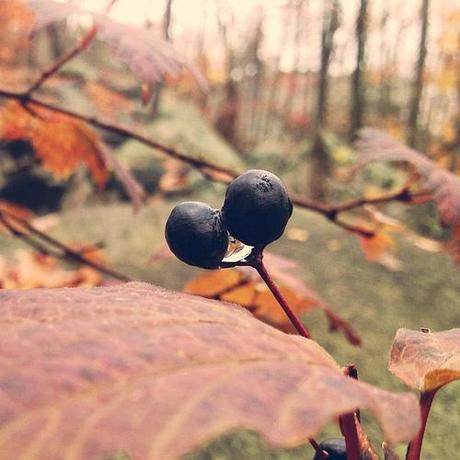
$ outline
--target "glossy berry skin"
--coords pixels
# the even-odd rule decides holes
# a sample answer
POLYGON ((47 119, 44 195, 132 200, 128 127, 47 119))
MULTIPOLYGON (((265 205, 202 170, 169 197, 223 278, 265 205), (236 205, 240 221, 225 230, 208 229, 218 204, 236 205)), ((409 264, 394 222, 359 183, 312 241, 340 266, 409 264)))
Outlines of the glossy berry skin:
POLYGON ((204 203, 198 202, 184 202, 177 205, 172 211, 166 223, 165 234, 168 245, 171 250, 179 259, 187 264, 203 268, 212 269, 217 268, 220 264, 228 248, 228 233, 221 214, 220 210, 216 210, 204 203))
POLYGON ((284 185, 278 177, 268 171, 260 170, 249 170, 232 181, 228 187, 223 208, 223 215, 230 234, 243 243, 253 246, 264 246, 280 238, 292 213, 292 204, 284 185))
MULTIPOLYGON (((329 460, 347 460, 346 451, 345 440, 342 438, 331 438, 320 443, 318 446, 329 454, 329 460)), ((322 460, 322 458, 317 452, 312 460, 322 460)))

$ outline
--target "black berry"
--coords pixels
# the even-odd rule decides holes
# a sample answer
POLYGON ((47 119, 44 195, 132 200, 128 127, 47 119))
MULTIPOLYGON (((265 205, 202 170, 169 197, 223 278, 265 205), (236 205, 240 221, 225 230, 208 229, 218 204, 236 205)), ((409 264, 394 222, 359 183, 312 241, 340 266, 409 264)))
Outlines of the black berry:
POLYGON ((286 225, 292 213, 292 204, 284 185, 278 177, 268 171, 260 170, 250 170, 233 180, 228 187, 223 208, 223 215, 230 234, 242 242, 252 246, 264 246, 279 238, 283 233, 286 225))
POLYGON ((228 233, 221 214, 220 210, 216 210, 204 203, 198 202, 183 202, 175 207, 172 211, 166 224, 165 233, 167 242, 171 250, 179 259, 188 264, 209 269, 217 268, 225 255, 228 247, 228 233))
MULTIPOLYGON (((319 444, 319 446, 322 450, 326 451, 329 455, 330 460, 347 460, 346 451, 345 440, 342 438, 333 438, 324 441, 319 444)), ((321 454, 316 453, 313 460, 322 460, 321 454)))

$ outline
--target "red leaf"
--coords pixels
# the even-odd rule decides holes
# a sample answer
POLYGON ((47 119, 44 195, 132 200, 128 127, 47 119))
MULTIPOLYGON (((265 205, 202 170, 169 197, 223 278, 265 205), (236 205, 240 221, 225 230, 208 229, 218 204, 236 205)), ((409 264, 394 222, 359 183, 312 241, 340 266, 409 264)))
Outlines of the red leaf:
POLYGON ((16 458, 32 454, 38 460, 106 458, 117 452, 125 452, 133 458, 148 459, 175 459, 224 432, 244 428, 257 431, 272 445, 292 447, 303 443, 339 415, 360 408, 369 408, 381 425, 386 439, 391 443, 406 441, 414 437, 419 427, 417 401, 413 394, 395 394, 346 377, 328 354, 313 341, 282 333, 256 320, 244 310, 234 306, 177 293, 172 293, 143 283, 132 283, 124 286, 89 289, 47 289, 23 291, 0 291, 0 319, 2 326, 0 341, 0 453, 13 453, 16 458))

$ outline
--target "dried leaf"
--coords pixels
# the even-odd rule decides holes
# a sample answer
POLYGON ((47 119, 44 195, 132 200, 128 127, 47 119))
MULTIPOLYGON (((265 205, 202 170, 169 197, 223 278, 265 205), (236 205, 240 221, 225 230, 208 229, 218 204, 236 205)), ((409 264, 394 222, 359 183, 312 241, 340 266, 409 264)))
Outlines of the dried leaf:
POLYGON ((397 394, 345 377, 331 357, 313 341, 282 333, 258 321, 239 307, 171 292, 142 283, 131 283, 123 286, 92 289, 64 289, 17 291, 0 291, 0 320, 2 328, 0 352, 0 420, 0 452, 13 452, 16 458, 27 456, 36 460, 106 458, 117 452, 124 452, 133 458, 152 459, 175 459, 225 432, 237 429, 255 430, 272 445, 290 447, 302 444, 341 414, 367 407, 376 417, 388 442, 394 443, 412 440, 419 427, 418 405, 414 394, 397 394))
POLYGON ((53 22, 67 17, 72 14, 83 14, 92 17, 98 29, 98 37, 110 45, 114 53, 130 67, 134 74, 144 82, 152 83, 162 80, 166 73, 176 77, 184 70, 190 71, 203 91, 207 91, 209 86, 206 80, 196 68, 180 53, 175 50, 170 43, 156 36, 151 30, 143 29, 124 23, 119 23, 111 19, 105 14, 87 11, 78 7, 71 3, 63 3, 50 0, 28 0, 27 4, 35 14, 35 31, 53 22))
MULTIPOLYGON (((239 268, 205 272, 188 282, 184 288, 184 292, 214 299, 218 299, 237 303, 251 310, 256 317, 285 332, 295 332, 291 324, 267 287, 261 283, 259 276, 254 269, 247 267, 237 267, 239 268)), ((335 313, 331 307, 317 294, 308 288, 301 278, 288 272, 297 267, 297 263, 287 258, 269 253, 265 253, 264 262, 273 278, 280 284, 280 290, 287 299, 292 309, 299 315, 303 314, 315 309, 323 310, 329 322, 329 331, 342 331, 349 342, 355 345, 361 345, 361 339, 348 322, 335 313)))
POLYGON ((371 237, 359 236, 360 240, 361 246, 366 256, 367 260, 372 261, 378 261, 386 252, 394 247, 395 243, 393 237, 388 233, 380 232, 371 237))
POLYGON ((130 113, 134 107, 133 101, 126 96, 112 90, 102 83, 98 81, 87 81, 84 90, 89 95, 90 100, 104 117, 113 118, 125 113, 130 113))
POLYGON ((74 2, 59 2, 48 0, 26 0, 27 5, 34 13, 34 30, 36 31, 56 21, 59 21, 65 19, 72 14, 81 13, 89 14, 89 13, 76 6, 74 2))
POLYGON ((94 14, 93 16, 98 27, 98 36, 110 45, 114 53, 130 67, 134 74, 144 82, 154 83, 161 80, 166 73, 177 77, 185 69, 189 69, 204 92, 208 90, 208 83, 198 70, 181 54, 176 51, 171 44, 155 35, 152 30, 144 29, 116 22, 104 15, 94 14))
POLYGON ((460 329, 455 329, 439 332, 423 332, 404 329, 399 329, 396 334, 391 352, 389 366, 390 371, 409 386, 424 392, 437 389, 455 380, 460 380, 460 329))
MULTIPOLYGON (((22 249, 15 251, 13 260, 2 259, 2 270, 0 270, 0 287, 4 289, 11 289, 18 288, 22 289, 71 287, 84 286, 89 287, 98 286, 103 283, 103 277, 99 271, 89 267, 83 267, 73 270, 63 268, 58 259, 50 255, 33 252, 22 249)), ((105 262, 105 259, 100 250, 96 248, 91 252, 89 245, 85 245, 85 256, 90 259, 96 262, 105 262)), ((84 248, 80 245, 73 245, 72 249, 84 248)))
POLYGON ((361 168, 366 164, 373 161, 401 161, 408 162, 416 167, 418 172, 421 176, 424 185, 433 191, 433 198, 438 207, 442 221, 446 225, 451 225, 455 226, 460 225, 460 178, 449 171, 439 167, 438 165, 423 154, 402 144, 378 129, 368 128, 361 130, 356 146, 360 157, 355 167, 355 170, 361 168))
POLYGON ((211 298, 217 298, 222 294, 227 292, 231 289, 241 285, 241 281, 247 277, 239 270, 229 269, 224 270, 215 270, 202 273, 188 282, 183 289, 185 293, 211 298))
POLYGON ((52 173, 57 177, 67 177, 77 169, 81 163, 85 164, 91 172, 94 180, 100 187, 104 186, 108 178, 108 173, 102 151, 102 146, 96 133, 83 122, 31 104, 28 106, 35 116, 16 101, 10 101, 0 109, 0 136, 4 139, 28 139, 33 145, 37 156, 41 161, 42 167, 52 173))

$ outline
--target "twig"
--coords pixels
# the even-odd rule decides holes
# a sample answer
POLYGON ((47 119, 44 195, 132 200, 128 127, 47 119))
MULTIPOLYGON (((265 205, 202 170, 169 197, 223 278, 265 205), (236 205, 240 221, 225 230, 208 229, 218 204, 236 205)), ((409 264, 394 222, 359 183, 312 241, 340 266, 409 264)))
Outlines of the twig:
POLYGON ((46 69, 42 72, 35 82, 31 84, 28 90, 24 93, 23 98, 24 102, 30 101, 30 96, 37 90, 52 76, 56 73, 68 62, 87 48, 97 34, 97 27, 93 26, 81 40, 73 47, 63 54, 60 58, 55 61, 46 69))
MULTIPOLYGON (((33 82, 24 94, 24 102, 30 101, 30 96, 44 84, 49 78, 55 74, 68 62, 82 52, 87 49, 97 34, 97 27, 93 25, 81 40, 50 65, 47 69, 43 70, 39 77, 33 82)), ((106 7, 105 12, 108 13, 117 0, 111 0, 106 7)))
MULTIPOLYGON (((194 158, 162 144, 142 133, 122 124, 79 113, 73 110, 64 108, 41 100, 25 92, 17 92, 0 89, 0 96, 34 104, 38 106, 85 122, 95 127, 121 135, 135 140, 160 151, 170 157, 190 165, 199 171, 206 177, 215 182, 228 183, 234 178, 240 174, 228 168, 220 166, 215 163, 199 158, 194 158)), ((337 225, 349 231, 365 237, 372 237, 376 233, 371 229, 346 223, 339 218, 340 213, 358 208, 368 204, 381 204, 392 201, 401 201, 406 202, 418 196, 426 195, 427 191, 414 192, 404 185, 400 190, 380 197, 370 198, 359 198, 335 204, 328 204, 320 203, 295 195, 291 196, 293 204, 301 208, 310 210, 321 214, 337 225)))
POLYGON ((47 253, 49 250, 41 244, 44 242, 51 246, 54 250, 58 249, 61 253, 53 253, 54 256, 89 266, 98 271, 113 278, 123 281, 131 281, 131 278, 105 266, 89 259, 80 251, 76 251, 58 240, 37 229, 26 220, 15 215, 5 210, 0 210, 0 219, 6 227, 25 242, 41 252, 47 253), (40 241, 38 242, 30 238, 25 231, 23 231, 12 225, 8 220, 12 220, 37 237, 40 241), (6 226, 5 221, 7 222, 6 226))

